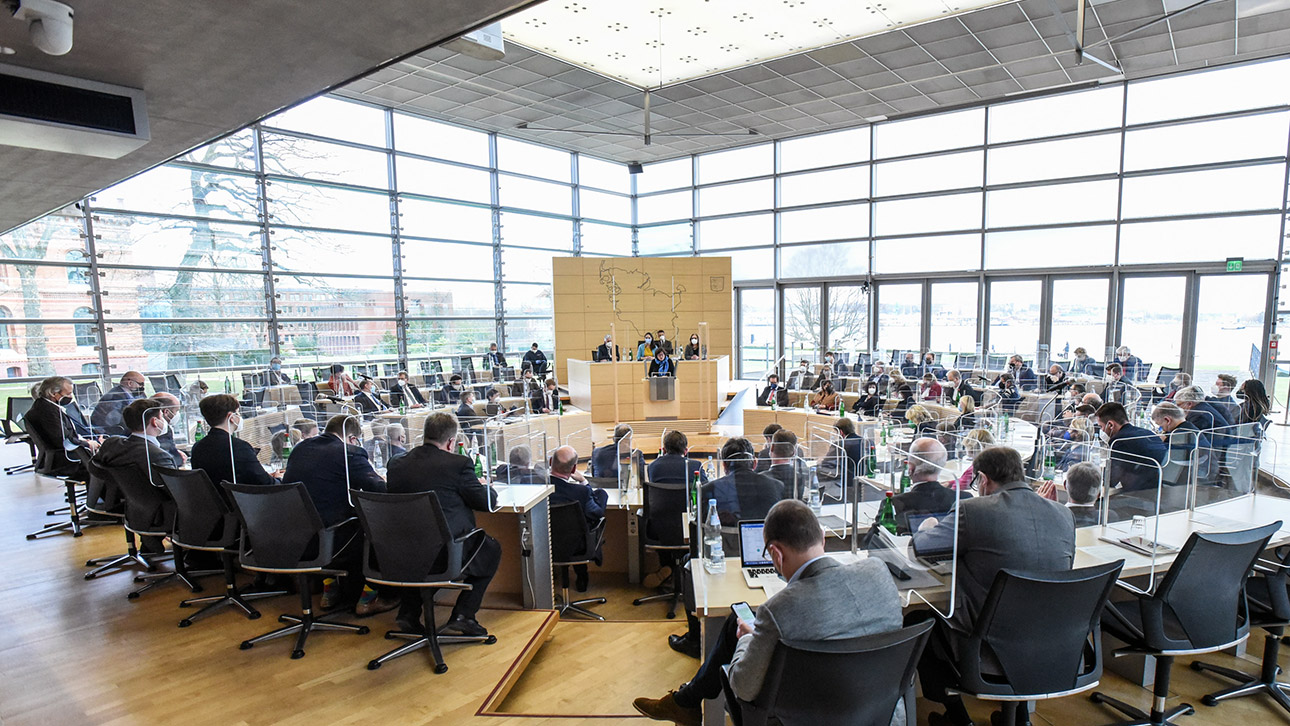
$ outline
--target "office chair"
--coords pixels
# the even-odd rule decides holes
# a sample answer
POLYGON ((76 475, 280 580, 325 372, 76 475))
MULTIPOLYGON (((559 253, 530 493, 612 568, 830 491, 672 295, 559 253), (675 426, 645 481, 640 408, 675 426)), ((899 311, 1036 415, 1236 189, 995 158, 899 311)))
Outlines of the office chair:
POLYGON ((231 507, 203 470, 186 470, 157 468, 156 473, 162 485, 174 501, 174 520, 172 539, 173 545, 186 551, 192 550, 217 553, 221 561, 226 589, 223 595, 187 599, 178 604, 182 608, 203 604, 201 609, 179 621, 179 627, 189 627, 196 620, 229 605, 237 606, 249 619, 258 619, 261 615, 248 601, 288 594, 284 591, 242 593, 237 587, 235 558, 240 532, 239 523, 231 507))
POLYGON ((29 448, 31 459, 29 463, 5 466, 4 470, 6 475, 26 472, 34 469, 36 462, 36 448, 21 421, 34 402, 34 398, 26 397, 10 397, 7 401, 5 418, 0 420, 0 430, 3 434, 5 444, 26 444, 29 448))
POLYGON ((244 534, 241 540, 239 558, 243 568, 251 571, 295 576, 300 599, 301 615, 279 615, 279 622, 290 624, 240 643, 240 649, 247 650, 259 643, 295 633, 297 638, 290 657, 297 660, 305 655, 304 647, 309 634, 315 630, 337 630, 363 635, 369 632, 368 627, 313 617, 312 596, 308 575, 315 574, 338 577, 346 575, 346 571, 327 567, 347 542, 337 541, 345 534, 343 528, 353 528, 354 519, 350 518, 329 527, 325 526, 302 483, 251 485, 225 482, 221 485, 229 493, 244 534))
POLYGON ((472 588, 460 579, 468 562, 463 562, 465 542, 483 531, 476 529, 458 538, 453 537, 436 494, 432 492, 390 494, 354 491, 354 503, 366 538, 363 559, 364 574, 369 583, 417 589, 421 599, 425 633, 388 631, 385 639, 404 638, 413 640, 369 662, 367 668, 374 671, 388 661, 427 646, 434 661, 434 672, 441 674, 448 670, 440 648, 441 644, 468 643, 496 644, 496 636, 439 635, 436 626, 434 597, 440 589, 462 591, 472 588))
POLYGON ((1176 375, 1181 372, 1181 368, 1164 366, 1162 365, 1159 370, 1156 377, 1155 384, 1162 386, 1168 386, 1176 375))
POLYGON ((672 560, 668 588, 659 593, 635 599, 632 605, 637 606, 650 602, 669 600, 668 619, 675 618, 677 605, 682 593, 682 575, 681 561, 691 546, 685 542, 684 514, 687 510, 687 487, 685 483, 649 481, 643 484, 643 509, 641 521, 641 535, 644 549, 656 553, 662 562, 665 555, 672 560))
POLYGON ((100 467, 116 484, 125 504, 123 525, 127 531, 139 537, 172 538, 172 551, 174 569, 169 571, 151 572, 136 575, 134 581, 145 586, 127 594, 127 598, 133 600, 157 586, 174 581, 180 582, 196 594, 204 589, 195 579, 218 571, 188 571, 184 548, 173 540, 173 527, 175 516, 175 504, 166 491, 152 483, 146 474, 133 465, 111 467, 105 466, 100 467))
POLYGON ((917 663, 934 622, 929 620, 898 630, 855 638, 821 641, 782 641, 777 643, 759 693, 751 702, 734 697, 727 680, 723 679, 727 700, 739 704, 736 726, 765 726, 773 718, 784 726, 815 726, 819 724, 851 724, 855 726, 884 726, 890 722, 903 697, 907 725, 916 723, 914 684, 917 663))
POLYGON ((84 527, 111 523, 103 521, 94 521, 82 522, 81 516, 85 511, 82 501, 82 492, 77 489, 85 487, 85 482, 73 477, 56 474, 54 466, 55 457, 68 456, 61 446, 55 447, 34 428, 28 431, 31 443, 36 447, 36 460, 33 471, 37 476, 57 480, 64 486, 63 498, 67 505, 46 512, 46 516, 56 516, 64 513, 68 514, 68 521, 50 523, 38 530, 26 535, 26 540, 33 540, 45 534, 69 531, 76 537, 82 536, 84 527))
POLYGON ((954 643, 960 680, 954 691, 983 700, 1003 702, 999 717, 1008 726, 1018 723, 1018 709, 1028 725, 1027 702, 1067 696, 1097 687, 1102 671, 1101 615, 1124 562, 1118 562, 1075 570, 1045 572, 1004 570, 997 573, 971 633, 954 643))
POLYGON ((589 604, 603 604, 608 601, 602 597, 570 600, 569 589, 569 566, 592 564, 603 543, 605 521, 602 517, 595 527, 589 527, 582 506, 576 502, 564 502, 551 505, 549 509, 551 558, 553 567, 558 570, 561 584, 561 599, 556 609, 562 618, 569 613, 575 613, 592 619, 604 621, 604 617, 583 607, 589 604))
POLYGON ((1115 655, 1135 654, 1150 655, 1156 658, 1153 698, 1150 714, 1098 691, 1089 696, 1092 702, 1105 704, 1129 718, 1123 726, 1164 726, 1180 716, 1194 713, 1194 708, 1185 702, 1166 712, 1172 664, 1176 656, 1208 653, 1226 649, 1242 643, 1248 636, 1251 619, 1246 597, 1245 583, 1249 572, 1270 538, 1282 526, 1280 521, 1265 526, 1236 532, 1192 533, 1157 589, 1150 595, 1137 594, 1134 600, 1123 603, 1110 603, 1106 609, 1105 629, 1128 645, 1115 655))
MULTIPOLYGON (((115 481, 109 472, 95 462, 89 452, 82 449, 77 452, 86 467, 88 475, 86 505, 87 510, 102 517, 116 519, 124 523, 124 500, 115 481)), ((156 565, 151 559, 161 560, 169 555, 145 555, 139 552, 134 533, 123 527, 127 546, 125 553, 86 560, 86 567, 96 568, 84 575, 84 580, 92 580, 109 571, 124 571, 133 570, 150 573, 156 571, 156 565)))
POLYGON ((1198 661, 1191 662, 1191 669, 1200 672, 1210 672, 1235 681, 1238 685, 1203 696, 1201 700, 1207 706, 1216 706, 1223 700, 1261 693, 1267 694, 1286 711, 1290 712, 1290 684, 1275 680, 1280 671, 1278 664, 1279 649, 1286 626, 1290 624, 1290 577, 1290 547, 1283 547, 1278 550, 1282 561, 1277 567, 1266 567, 1261 564, 1256 565, 1256 576, 1249 579, 1246 584, 1248 603, 1250 610, 1250 625, 1263 628, 1266 632, 1263 656, 1259 676, 1198 661))

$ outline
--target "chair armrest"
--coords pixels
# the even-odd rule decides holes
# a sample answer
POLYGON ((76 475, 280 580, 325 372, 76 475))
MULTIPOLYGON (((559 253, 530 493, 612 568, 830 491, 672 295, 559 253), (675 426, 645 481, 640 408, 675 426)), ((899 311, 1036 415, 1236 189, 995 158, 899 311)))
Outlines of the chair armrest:
POLYGON ((324 531, 333 532, 341 527, 353 522, 357 522, 357 517, 349 517, 330 526, 325 527, 324 531))
POLYGON ((1126 634, 1140 641, 1145 640, 1145 634, 1135 625, 1122 615, 1114 603, 1108 602, 1104 610, 1103 626, 1110 630, 1113 635, 1126 634))
POLYGON ((478 533, 484 532, 483 528, 475 528, 464 534, 459 537, 454 537, 453 541, 456 543, 463 543, 470 538, 478 533))

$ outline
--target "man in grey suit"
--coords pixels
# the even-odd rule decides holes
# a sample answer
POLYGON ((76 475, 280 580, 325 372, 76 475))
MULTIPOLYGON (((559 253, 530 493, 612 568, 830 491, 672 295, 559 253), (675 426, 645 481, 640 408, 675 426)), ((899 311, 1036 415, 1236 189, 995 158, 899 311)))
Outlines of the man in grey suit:
MULTIPOLYGON (((1038 570, 1070 570, 1075 553, 1075 527, 1071 510, 1041 496, 1027 485, 1020 455, 1010 447, 997 446, 984 449, 972 462, 981 496, 960 502, 957 513, 944 517, 935 527, 913 534, 919 550, 933 551, 952 545, 958 518, 957 585, 953 618, 938 621, 918 668, 925 698, 946 706, 946 713, 929 713, 929 726, 941 724, 968 725, 973 724, 959 696, 946 693, 958 683, 953 641, 970 633, 997 573, 1003 569, 1038 570)), ((933 616, 929 610, 911 613, 907 625, 933 616)))
MULTIPOLYGON (((788 585, 758 608, 754 623, 743 622, 731 613, 701 667, 690 681, 660 699, 636 698, 632 705, 650 719, 684 724, 700 724, 702 701, 722 694, 721 667, 730 664, 729 681, 736 696, 749 701, 759 694, 776 644, 781 640, 823 641, 850 638, 896 630, 901 627, 899 596, 886 567, 877 558, 844 565, 825 555, 822 530, 807 504, 791 499, 777 502, 767 515, 763 532, 767 551, 776 571, 788 580, 788 585)), ((905 710, 898 708, 892 723, 903 723, 905 710)))

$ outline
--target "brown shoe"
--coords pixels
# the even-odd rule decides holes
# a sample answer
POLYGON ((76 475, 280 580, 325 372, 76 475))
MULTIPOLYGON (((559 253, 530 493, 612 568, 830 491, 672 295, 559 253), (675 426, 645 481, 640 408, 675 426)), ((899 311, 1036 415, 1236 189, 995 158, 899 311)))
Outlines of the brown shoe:
POLYGON ((672 574, 672 570, 670 566, 663 566, 658 571, 649 574, 644 577, 641 584, 648 589, 654 589, 659 587, 664 583, 669 581, 672 574))
POLYGON ((669 721, 682 726, 701 726, 702 718, 702 712, 700 708, 686 708, 676 704, 673 692, 659 699, 640 698, 634 699, 633 704, 637 711, 653 720, 662 721, 669 721))
POLYGON ((354 612, 357 617, 368 617, 395 609, 401 604, 399 598, 388 598, 377 597, 368 602, 360 602, 356 604, 354 612))

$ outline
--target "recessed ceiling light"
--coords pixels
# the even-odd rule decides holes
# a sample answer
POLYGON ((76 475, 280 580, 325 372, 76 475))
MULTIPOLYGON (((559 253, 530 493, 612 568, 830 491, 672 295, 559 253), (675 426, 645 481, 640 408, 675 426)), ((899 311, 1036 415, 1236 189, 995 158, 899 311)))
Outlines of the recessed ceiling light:
POLYGON ((16 52, 16 50, 10 47, 4 46, 0 46, 0 55, 14 55, 16 52))

